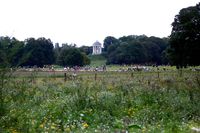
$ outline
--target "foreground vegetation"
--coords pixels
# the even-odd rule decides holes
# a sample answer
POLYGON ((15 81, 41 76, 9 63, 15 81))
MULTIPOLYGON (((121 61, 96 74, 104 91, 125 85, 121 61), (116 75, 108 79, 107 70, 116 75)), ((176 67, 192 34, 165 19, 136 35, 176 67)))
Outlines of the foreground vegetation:
POLYGON ((0 132, 10 132, 14 133, 19 132, 126 132, 124 131, 134 132, 191 132, 193 127, 200 128, 200 104, 199 100, 200 94, 200 76, 198 72, 188 71, 183 71, 183 75, 179 76, 179 72, 170 70, 171 71, 164 71, 159 73, 155 72, 81 72, 77 73, 77 77, 73 77, 70 73, 67 73, 67 79, 65 82, 63 78, 63 73, 47 73, 46 75, 39 72, 33 72, 25 74, 13 73, 12 79, 2 74, 1 75, 4 79, 1 78, 1 101, 0 132))

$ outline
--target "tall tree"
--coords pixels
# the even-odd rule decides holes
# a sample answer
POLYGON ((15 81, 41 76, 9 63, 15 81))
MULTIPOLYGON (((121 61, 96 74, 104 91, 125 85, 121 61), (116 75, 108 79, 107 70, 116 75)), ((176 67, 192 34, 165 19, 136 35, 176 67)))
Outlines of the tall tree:
POLYGON ((92 54, 92 50, 93 50, 92 46, 81 46, 79 49, 80 51, 85 53, 87 55, 92 54))
POLYGON ((30 38, 25 40, 25 44, 24 53, 21 65, 24 66, 36 66, 41 67, 45 65, 49 65, 53 63, 54 63, 54 59, 53 44, 50 39, 40 38, 37 39, 37 40, 33 38, 30 38))
POLYGON ((118 39, 114 38, 116 37, 109 36, 105 38, 104 41, 103 46, 104 44, 104 49, 103 49, 106 53, 107 51, 109 46, 113 44, 117 44, 118 43, 118 39))
POLYGON ((178 15, 176 15, 173 23, 172 24, 173 27, 172 30, 170 37, 170 46, 168 50, 168 55, 171 62, 171 64, 175 65, 179 68, 180 67, 185 67, 188 65, 199 65, 200 63, 199 56, 200 58, 200 3, 199 3, 195 6, 193 6, 181 9, 178 15))
POLYGON ((5 67, 15 67, 19 65, 20 63, 21 57, 22 59, 23 53, 24 43, 21 41, 19 41, 13 37, 14 38, 6 37, 0 37, 0 66, 5 67))
POLYGON ((111 44, 108 48, 107 52, 108 56, 107 61, 108 64, 163 64, 162 59, 165 54, 163 54, 163 51, 166 49, 167 45, 167 41, 168 40, 155 37, 148 37, 144 35, 138 36, 134 35, 130 35, 128 36, 124 36, 118 39, 118 43, 116 44, 111 44))
POLYGON ((58 58, 58 64, 62 66, 71 66, 69 67, 76 66, 82 66, 90 64, 90 60, 89 59, 86 55, 85 53, 80 52, 78 48, 71 46, 66 46, 66 45, 62 47, 61 50, 60 54, 58 58))

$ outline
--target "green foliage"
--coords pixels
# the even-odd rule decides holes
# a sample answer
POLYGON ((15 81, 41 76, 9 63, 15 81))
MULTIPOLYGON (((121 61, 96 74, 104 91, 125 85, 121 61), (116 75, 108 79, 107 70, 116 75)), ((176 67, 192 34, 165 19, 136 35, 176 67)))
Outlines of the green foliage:
POLYGON ((178 15, 176 15, 173 23, 172 24, 173 28, 170 37, 170 46, 168 50, 168 56, 170 60, 172 65, 176 65, 178 67, 186 67, 187 65, 191 65, 193 66, 198 65, 200 64, 200 60, 197 58, 200 57, 200 44, 199 46, 200 38, 200 3, 195 6, 193 6, 186 8, 181 9, 178 15))
POLYGON ((104 44, 103 42, 104 47, 103 51, 107 52, 108 51, 108 47, 111 45, 120 43, 119 42, 119 40, 114 37, 110 36, 106 37, 104 40, 104 44))
POLYGON ((80 66, 86 65, 90 64, 90 61, 86 54, 87 54, 87 51, 85 51, 86 48, 91 49, 90 47, 83 47, 79 49, 83 51, 84 52, 80 52, 78 48, 77 49, 75 45, 71 45, 63 44, 62 47, 59 47, 59 43, 55 44, 55 50, 53 44, 50 39, 40 38, 36 39, 32 38, 29 38, 22 42, 14 38, 4 37, 0 37, 0 67, 2 68, 11 67, 26 66, 30 67, 31 66, 43 67, 45 65, 51 65, 54 63, 62 65, 75 66, 75 65, 80 66))
POLYGON ((39 37, 36 41, 34 38, 30 38, 26 40, 25 39, 25 44, 24 51, 23 60, 21 64, 23 66, 34 66, 43 67, 45 65, 49 65, 53 63, 54 63, 54 59, 53 44, 50 39, 40 38, 39 37))
POLYGON ((14 38, 5 37, 1 37, 0 40, 0 66, 3 67, 8 67, 27 66, 36 66, 41 67, 44 65, 48 65, 53 63, 54 61, 53 45, 51 41, 44 38, 38 38, 36 41, 34 38, 30 38, 23 42, 19 41, 14 38))
POLYGON ((167 46, 168 42, 165 38, 165 40, 160 38, 154 37, 147 37, 143 35, 141 36, 137 36, 134 35, 130 36, 125 36, 120 38, 116 41, 112 41, 112 38, 109 42, 110 37, 106 38, 104 43, 107 44, 107 63, 110 64, 163 64, 167 62, 168 61, 163 62, 164 60, 165 55, 163 53, 167 46), (110 42, 109 45, 106 43, 110 42))
POLYGON ((79 51, 79 49, 72 46, 64 46, 66 47, 62 47, 60 51, 60 53, 58 59, 58 64, 64 66, 82 66, 90 64, 90 60, 89 59, 86 55, 86 54, 79 51))
POLYGON ((79 50, 87 55, 88 55, 92 54, 92 50, 93 50, 92 46, 81 46, 79 49, 79 50))
POLYGON ((1 68, 10 67, 14 67, 18 66, 20 61, 22 57, 23 51, 24 43, 19 41, 14 38, 4 37, 0 37, 0 66, 1 68))

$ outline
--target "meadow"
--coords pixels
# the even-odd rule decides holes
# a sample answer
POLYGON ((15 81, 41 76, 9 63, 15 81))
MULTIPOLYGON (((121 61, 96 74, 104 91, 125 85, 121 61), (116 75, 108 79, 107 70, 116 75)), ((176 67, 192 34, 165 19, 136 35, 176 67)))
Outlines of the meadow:
MULTIPOLYGON (((114 71, 100 72, 78 72, 74 77, 72 72, 66 72, 67 76, 66 81, 64 78, 64 72, 15 72, 5 74, 1 71, 0 96, 1 94, 0 123, 0 132, 13 133, 56 132, 78 132, 76 133, 84 132, 111 133, 109 132, 119 133, 132 132, 157 133, 164 132, 168 133, 183 132, 196 132, 192 130, 200 127, 200 73, 197 71, 192 71, 189 69, 182 70, 182 74, 174 68, 157 71, 156 70, 145 72, 144 71, 136 72, 129 71, 125 72, 114 71)), ((114 70, 111 66, 110 70, 114 70)))

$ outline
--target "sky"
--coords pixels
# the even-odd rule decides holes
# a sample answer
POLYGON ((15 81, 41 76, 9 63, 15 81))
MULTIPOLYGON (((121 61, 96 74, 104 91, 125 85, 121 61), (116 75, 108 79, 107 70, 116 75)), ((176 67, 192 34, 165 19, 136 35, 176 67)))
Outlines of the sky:
POLYGON ((22 41, 28 38, 32 37, 36 38, 41 37, 50 38, 52 42, 62 44, 62 43, 75 44, 79 46, 85 45, 90 46, 97 40, 102 43, 106 36, 112 36, 117 38, 129 35, 143 35, 161 37, 166 37, 170 35, 172 29, 171 24, 173 22, 174 18, 179 12, 183 8, 196 5, 200 0, 0 0, 0 36, 5 36, 14 37, 22 41))

